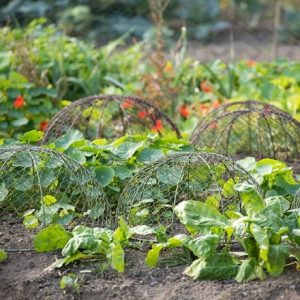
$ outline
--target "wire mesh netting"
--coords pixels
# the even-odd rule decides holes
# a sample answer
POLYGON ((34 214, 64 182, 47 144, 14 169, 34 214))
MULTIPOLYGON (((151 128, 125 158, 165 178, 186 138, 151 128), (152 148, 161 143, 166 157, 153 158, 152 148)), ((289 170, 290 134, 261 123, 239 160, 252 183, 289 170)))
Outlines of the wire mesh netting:
POLYGON ((291 204, 291 209, 300 209, 300 188, 299 190, 291 204))
POLYGON ((194 131, 191 138, 192 143, 200 148, 207 147, 218 153, 235 157, 248 155, 260 158, 269 157, 293 163, 300 161, 300 123, 294 119, 288 114, 271 105, 253 101, 240 102, 227 104, 214 111, 202 121, 194 131))
POLYGON ((114 139, 122 136, 126 134, 136 134, 140 132, 156 132, 160 135, 170 135, 181 136, 179 130, 169 117, 162 112, 156 107, 149 103, 139 98, 130 96, 99 95, 97 96, 92 96, 78 100, 63 109, 54 116, 49 125, 45 133, 43 142, 50 141, 61 136, 69 129, 76 129, 82 132, 87 139, 103 138, 114 139))
POLYGON ((32 213, 34 212, 34 216, 42 225, 46 225, 54 221, 67 224, 74 220, 90 222, 105 225, 109 225, 110 217, 110 209, 105 195, 100 184, 94 178, 87 169, 63 154, 52 150, 39 147, 23 145, 16 145, 14 146, 5 146, 0 148, 0 217, 10 213, 18 217, 22 217, 25 211, 32 213))
POLYGON ((144 224, 156 225, 161 224, 168 226, 172 230, 178 227, 177 219, 173 213, 173 209, 180 201, 190 200, 201 201, 223 212, 229 210, 242 210, 242 206, 239 193, 234 190, 234 185, 242 182, 250 184, 257 193, 260 194, 260 189, 254 179, 244 169, 237 165, 231 160, 221 155, 203 152, 184 152, 169 155, 150 164, 145 167, 135 175, 125 188, 121 194, 117 211, 117 216, 123 216, 131 225, 144 224))

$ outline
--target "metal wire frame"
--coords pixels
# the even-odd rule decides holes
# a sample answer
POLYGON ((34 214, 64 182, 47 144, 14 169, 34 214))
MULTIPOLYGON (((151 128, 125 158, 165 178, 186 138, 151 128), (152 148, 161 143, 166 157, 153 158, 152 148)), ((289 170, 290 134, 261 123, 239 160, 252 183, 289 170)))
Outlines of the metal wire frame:
POLYGON ((76 221, 84 221, 105 226, 109 226, 111 219, 111 211, 105 194, 101 186, 88 170, 72 159, 63 154, 53 150, 40 147, 26 145, 0 146, 0 217, 7 214, 11 213, 18 217, 22 217, 23 213, 31 209, 35 209, 40 218, 41 224, 46 225, 51 221, 49 216, 57 211, 57 215, 61 212, 69 216, 75 214, 76 221), (55 197, 58 201, 53 206, 45 204, 44 197, 48 195, 55 197))
POLYGON ((53 117, 44 135, 43 144, 62 135, 69 129, 77 129, 81 131, 87 139, 103 138, 114 139, 122 136, 126 134, 133 134, 149 132, 152 130, 159 133, 160 135, 173 134, 179 138, 181 137, 180 131, 168 116, 153 105, 137 97, 130 96, 108 95, 94 95, 76 101, 64 108, 53 117))
POLYGON ((300 188, 296 195, 294 199, 291 204, 291 209, 300 209, 300 188))
POLYGON ((153 225, 165 225, 172 231, 177 231, 182 230, 176 217, 172 209, 180 202, 186 200, 192 200, 205 202, 209 205, 216 208, 222 212, 229 210, 243 210, 240 194, 233 189, 234 184, 242 182, 246 182, 252 185, 255 191, 260 195, 262 194, 260 188, 256 182, 246 170, 236 164, 230 159, 218 154, 205 152, 180 152, 182 153, 171 154, 149 164, 139 171, 129 182, 121 194, 117 210, 117 216, 123 216, 130 225, 144 224, 153 225))
POLYGON ((253 106, 241 110, 239 105, 236 106, 237 110, 230 111, 235 105, 227 105, 213 113, 203 122, 199 126, 194 132, 191 138, 192 144, 200 148, 207 147, 218 153, 236 158, 236 157, 248 155, 254 156, 260 159, 267 157, 283 160, 287 162, 294 163, 300 161, 300 123, 288 114, 276 108, 267 106, 250 101, 248 105, 253 106))

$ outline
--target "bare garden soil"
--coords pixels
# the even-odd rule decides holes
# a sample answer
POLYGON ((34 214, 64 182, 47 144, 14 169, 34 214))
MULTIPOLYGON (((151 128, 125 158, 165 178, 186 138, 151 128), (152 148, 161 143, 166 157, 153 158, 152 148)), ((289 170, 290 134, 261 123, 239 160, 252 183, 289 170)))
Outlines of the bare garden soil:
MULTIPOLYGON (((288 268, 281 276, 274 278, 269 278, 265 281, 255 281, 243 284, 236 283, 232 280, 222 281, 195 281, 182 274, 185 266, 167 267, 161 267, 154 269, 148 269, 144 262, 146 251, 131 249, 126 254, 126 269, 124 274, 119 274, 115 271, 110 269, 103 272, 95 271, 98 264, 96 262, 70 266, 60 270, 44 271, 61 253, 41 254, 33 252, 10 252, 7 260, 0 264, 0 299, 10 300, 27 299, 165 299, 256 299, 284 299, 293 300, 300 299, 300 274, 292 267, 288 268), (80 293, 70 290, 63 290, 59 288, 61 276, 71 272, 76 273, 80 280, 80 293)), ((0 220, 0 248, 9 249, 31 249, 34 232, 25 230, 23 226, 11 217, 5 220, 0 220)))

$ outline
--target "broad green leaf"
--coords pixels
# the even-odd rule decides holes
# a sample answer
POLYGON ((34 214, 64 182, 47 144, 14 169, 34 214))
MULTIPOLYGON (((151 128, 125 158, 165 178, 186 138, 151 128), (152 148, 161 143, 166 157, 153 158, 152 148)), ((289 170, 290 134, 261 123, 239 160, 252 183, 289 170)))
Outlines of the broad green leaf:
POLYGON ((70 288, 74 289, 78 294, 79 292, 79 284, 77 275, 73 273, 69 273, 68 275, 63 276, 60 282, 60 288, 63 289, 70 288))
POLYGON ((269 260, 268 259, 269 243, 269 239, 267 229, 263 228, 262 228, 254 223, 250 224, 250 231, 254 238, 258 244, 260 249, 260 253, 259 254, 261 259, 265 261, 269 260))
POLYGON ((114 234, 114 238, 116 241, 123 242, 127 242, 132 235, 132 233, 130 229, 127 224, 122 217, 121 217, 119 221, 119 227, 115 230, 114 234))
POLYGON ((135 235, 148 235, 153 234, 155 233, 155 229, 151 228, 150 226, 144 225, 140 225, 130 228, 130 231, 133 235, 137 234, 135 235))
POLYGON ((68 130, 65 134, 56 141, 55 144, 57 148, 61 148, 65 150, 69 148, 73 143, 83 138, 83 134, 80 132, 76 130, 68 130))
POLYGON ((195 261, 183 272, 194 279, 213 280, 219 280, 228 279, 232 278, 236 276, 238 270, 238 266, 234 263, 233 259, 228 252, 218 253, 205 259, 200 258, 195 261))
POLYGON ((49 206, 57 202, 57 199, 54 197, 50 195, 47 195, 43 197, 43 202, 48 206, 49 206))
POLYGON ((25 142, 29 143, 30 142, 37 142, 43 139, 44 133, 45 132, 35 130, 31 130, 31 131, 25 133, 19 137, 19 140, 25 142))
POLYGON ((114 170, 112 168, 105 166, 95 167, 96 179, 103 185, 101 186, 105 186, 109 185, 113 178, 115 174, 114 170))
POLYGON ((122 180, 124 180, 128 178, 132 177, 132 175, 133 171, 127 167, 125 166, 117 166, 115 167, 114 168, 115 176, 122 180))
POLYGON ((212 234, 208 234, 206 235, 194 238, 192 237, 187 238, 184 242, 184 246, 191 250, 196 257, 202 258, 206 258, 212 255, 215 251, 218 245, 220 238, 218 235, 212 234))
POLYGON ((5 183, 1 183, 0 186, 0 202, 5 200, 5 199, 9 192, 10 191, 6 188, 5 183))
POLYGON ((247 183, 239 183, 234 186, 235 190, 237 190, 240 194, 242 199, 243 205, 246 211, 249 216, 254 216, 260 212, 265 208, 265 204, 262 198, 258 193, 253 186, 247 183))
POLYGON ((33 215, 28 215, 24 217, 23 224, 27 229, 32 229, 36 228, 39 224, 39 222, 38 218, 37 218, 33 215))
POLYGON ((262 267, 258 265, 256 259, 252 258, 248 258, 250 259, 245 260, 240 266, 237 274, 235 278, 236 281, 240 283, 243 282, 247 282, 253 280, 257 278, 262 280, 265 279, 265 274, 262 267))
POLYGON ((2 249, 0 249, 0 262, 6 260, 7 258, 7 252, 6 252, 2 249))
POLYGON ((144 148, 139 154, 137 158, 138 161, 146 163, 152 162, 160 158, 164 155, 162 151, 160 149, 156 149, 147 147, 148 148, 144 148))
POLYGON ((267 264, 266 264, 268 272, 273 276, 277 276, 281 274, 283 272, 286 261, 286 260, 289 256, 290 250, 289 252, 289 247, 286 245, 281 244, 279 245, 270 245, 267 264))
POLYGON ((61 225, 57 224, 52 224, 46 228, 43 229, 35 236, 34 241, 34 249, 38 252, 46 252, 64 248, 64 247, 67 243, 71 237, 71 234, 62 227, 61 225))
POLYGON ((169 167, 163 166, 165 167, 158 168, 157 173, 157 179, 162 183, 170 185, 175 185, 179 183, 183 175, 183 171, 182 168, 177 167, 169 167))
POLYGON ((20 118, 18 119, 13 121, 12 124, 14 127, 20 127, 26 125, 29 121, 27 118, 23 117, 24 118, 20 118))
POLYGON ((126 159, 126 160, 132 157, 136 151, 142 147, 144 143, 144 142, 137 143, 133 142, 126 141, 124 142, 112 150, 113 153, 117 156, 122 159, 126 159))
POLYGON ((183 201, 178 204, 174 209, 175 212, 179 219, 182 224, 186 225, 188 230, 197 232, 202 232, 204 233, 209 231, 212 227, 225 226, 228 224, 228 219, 217 210, 213 208, 208 206, 204 203, 197 201, 190 200, 188 201, 183 201))
POLYGON ((241 160, 236 161, 236 163, 242 167, 246 170, 248 171, 252 171, 255 167, 256 165, 256 161, 254 157, 247 157, 241 160))
POLYGON ((124 251, 120 243, 117 243, 111 247, 111 261, 112 267, 118 271, 119 272, 124 272, 125 263, 124 260, 124 251))
POLYGON ((164 248, 164 244, 153 244, 152 247, 153 248, 149 251, 148 251, 146 259, 146 263, 149 268, 153 268, 157 266, 158 261, 160 253, 160 251, 164 248))

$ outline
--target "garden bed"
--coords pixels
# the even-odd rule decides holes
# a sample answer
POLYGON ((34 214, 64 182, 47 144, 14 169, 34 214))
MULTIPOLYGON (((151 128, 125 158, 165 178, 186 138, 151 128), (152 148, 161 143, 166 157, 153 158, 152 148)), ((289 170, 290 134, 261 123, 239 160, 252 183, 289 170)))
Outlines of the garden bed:
MULTIPOLYGON (((1 264, 0 275, 0 299, 7 299, 129 299, 258 299, 300 299, 300 276, 294 267, 287 268, 282 275, 262 281, 254 281, 242 284, 238 284, 232 280, 218 281, 195 281, 181 273, 187 265, 172 267, 161 267, 153 269, 148 269, 144 262, 146 251, 131 249, 126 254, 126 267, 124 275, 112 270, 108 270, 101 273, 87 271, 97 269, 98 262, 66 267, 60 270, 44 271, 55 259, 59 255, 59 251, 48 254, 37 254, 36 252, 10 253, 8 259, 1 264), (71 272, 76 273, 80 280, 80 290, 79 295, 73 291, 59 289, 61 276, 71 272)), ((10 249, 16 248, 31 249, 34 232, 28 232, 21 223, 16 223, 12 217, 0 221, 0 232, 1 248, 10 249)))

